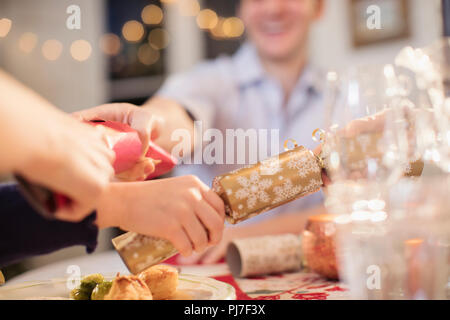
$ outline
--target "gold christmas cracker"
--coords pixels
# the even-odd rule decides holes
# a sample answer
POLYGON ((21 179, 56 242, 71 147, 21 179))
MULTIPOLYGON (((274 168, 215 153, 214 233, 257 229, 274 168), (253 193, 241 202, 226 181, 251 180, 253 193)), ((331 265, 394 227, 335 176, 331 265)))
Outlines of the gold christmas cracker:
POLYGON ((230 223, 235 224, 296 199, 319 190, 322 185, 320 159, 309 150, 301 146, 260 162, 252 166, 248 166, 216 177, 213 182, 213 190, 224 200, 226 212, 226 220, 230 223))
POLYGON ((300 270, 302 263, 301 236, 293 234, 281 234, 279 235, 273 235, 258 237, 235 239, 228 245, 226 255, 226 260, 231 273, 236 277, 244 277, 295 271, 300 270))
POLYGON ((132 232, 127 232, 117 237, 112 240, 114 246, 130 272, 134 274, 137 274, 151 266, 158 264, 175 255, 177 251, 171 243, 164 239, 142 235, 132 232))
MULTIPOLYGON (((224 200, 226 212, 226 220, 230 223, 235 224, 299 198, 318 191, 323 185, 321 174, 322 169, 329 170, 329 155, 325 144, 320 156, 315 156, 312 151, 296 144, 294 148, 279 155, 225 174, 216 177, 213 181, 213 190, 224 200)), ((166 240, 137 234, 131 231, 113 239, 113 244, 128 268, 132 273, 136 274, 153 265, 160 263, 176 254, 176 250, 170 242, 166 240)), ((346 141, 346 157, 344 161, 348 161, 349 166, 352 170, 365 169, 368 157, 381 162, 383 155, 379 146, 381 135, 377 133, 372 133, 350 138, 346 141)), ((424 165, 420 159, 409 163, 405 164, 405 176, 420 176, 424 165)))

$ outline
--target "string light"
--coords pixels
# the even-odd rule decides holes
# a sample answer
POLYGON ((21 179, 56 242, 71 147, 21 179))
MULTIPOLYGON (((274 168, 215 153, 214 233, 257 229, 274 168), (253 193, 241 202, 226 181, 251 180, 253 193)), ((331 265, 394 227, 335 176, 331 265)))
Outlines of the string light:
POLYGON ((219 17, 218 21, 215 27, 210 30, 210 32, 213 37, 217 39, 221 39, 226 37, 225 32, 224 34, 223 26, 225 19, 221 17, 219 17))
POLYGON ((196 0, 182 0, 179 2, 179 6, 180 14, 183 16, 196 16, 200 11, 200 5, 198 1, 196 0))
POLYGON ((125 23, 122 29, 122 34, 125 39, 130 42, 139 42, 144 36, 145 31, 143 25, 139 22, 135 20, 132 20, 125 23))
POLYGON ((137 55, 138 55, 138 60, 143 64, 149 66, 155 63, 159 60, 160 56, 160 52, 152 48, 149 44, 145 43, 139 47, 137 55))
POLYGON ((6 18, 2 18, 1 20, 0 18, 0 38, 5 37, 7 36, 10 31, 12 26, 12 22, 11 20, 6 18))
POLYGON ((141 14, 142 20, 145 24, 152 25, 157 25, 161 23, 163 19, 163 12, 162 10, 159 6, 153 4, 149 5, 148 5, 143 9, 141 14))
POLYGON ((28 54, 32 52, 36 46, 38 42, 38 38, 37 35, 31 32, 27 32, 23 34, 22 34, 20 38, 19 39, 19 49, 25 53, 28 54))
POLYGON ((196 21, 199 28, 204 29, 213 29, 217 24, 219 19, 218 18, 217 13, 210 9, 203 9, 205 10, 201 10, 197 16, 196 21))
POLYGON ((169 34, 165 29, 159 28, 155 28, 157 29, 152 30, 149 35, 148 40, 151 47, 157 50, 159 50, 163 49, 167 47, 170 41, 169 34))
POLYGON ((72 43, 72 44, 70 48, 71 55, 73 59, 74 59, 81 62, 87 60, 90 56, 92 52, 92 48, 89 42, 85 40, 77 40, 72 43))
POLYGON ((224 33, 226 37, 234 38, 239 37, 244 33, 244 25, 241 19, 240 19, 236 17, 229 17, 231 18, 227 18, 224 20, 222 28, 223 28, 223 33, 224 33))
POLYGON ((61 55, 63 50, 63 46, 61 42, 57 40, 53 39, 44 42, 42 48, 42 53, 45 59, 49 60, 50 61, 54 61, 58 59, 61 55))
POLYGON ((120 52, 122 45, 120 39, 117 35, 112 33, 108 33, 108 34, 103 35, 100 40, 100 47, 101 49, 106 55, 115 56, 120 52))
MULTIPOLYGON (((198 0, 161 0, 160 2, 164 4, 178 4, 181 16, 196 16, 196 23, 199 28, 205 30, 209 30, 210 34, 217 39, 232 38, 241 37, 245 30, 243 22, 238 17, 231 17, 227 18, 219 17, 216 12, 210 9, 203 9, 202 11, 198 0)), ((170 41, 169 33, 165 29, 157 28, 149 32, 148 43, 142 45, 138 51, 138 57, 139 61, 146 65, 150 65, 156 62, 161 57, 158 51, 167 47, 170 41)), ((135 20, 130 20, 123 25, 122 30, 122 35, 126 41, 134 43, 141 42, 146 33, 143 24, 135 20)), ((115 34, 109 33, 102 36, 100 40, 100 48, 106 55, 115 56, 119 54, 122 48, 122 44, 120 38, 115 34)), ((157 5, 151 4, 144 7, 141 13, 142 21, 148 25, 160 25, 164 18, 163 10, 157 5)), ((77 40, 72 43, 70 50, 72 58, 78 61, 85 61, 91 56, 92 52, 91 44, 85 40, 77 40)), ((63 51, 63 46, 61 42, 55 39, 51 39, 44 42, 41 49, 44 58, 50 61, 54 61, 60 58, 63 51)), ((29 54, 35 49, 38 43, 38 36, 31 32, 25 32, 19 39, 19 49, 25 53, 29 54)), ((12 20, 3 17, 0 21, 0 38, 7 36, 12 28, 12 20)))

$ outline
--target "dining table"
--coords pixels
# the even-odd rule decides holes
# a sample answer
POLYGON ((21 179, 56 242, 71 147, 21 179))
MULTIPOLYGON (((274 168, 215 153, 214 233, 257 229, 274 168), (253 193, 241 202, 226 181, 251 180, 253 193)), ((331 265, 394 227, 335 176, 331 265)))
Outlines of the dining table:
MULTIPOLYGON (((351 298, 345 284, 338 281, 326 279, 305 269, 287 273, 256 276, 242 278, 233 276, 225 261, 215 264, 179 265, 176 256, 163 263, 175 266, 181 274, 207 277, 230 284, 234 287, 237 300, 343 300, 351 298)), ((111 274, 128 274, 129 272, 116 251, 112 250, 73 258, 47 265, 28 271, 9 280, 4 286, 11 286, 20 284, 30 281, 46 280, 66 278, 73 276, 73 270, 79 270, 83 276, 94 273, 111 274)))

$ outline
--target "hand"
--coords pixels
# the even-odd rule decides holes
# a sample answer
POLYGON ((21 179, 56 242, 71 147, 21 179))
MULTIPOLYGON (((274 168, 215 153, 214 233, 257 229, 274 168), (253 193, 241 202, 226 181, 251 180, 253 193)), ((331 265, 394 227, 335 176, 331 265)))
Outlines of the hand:
POLYGON ((194 176, 183 176, 173 178, 142 182, 112 183, 102 197, 97 210, 97 225, 101 228, 115 226, 125 230, 162 238, 169 240, 183 256, 188 256, 194 251, 201 252, 209 245, 218 244, 222 236, 225 214, 223 202, 220 197, 194 176))
POLYGON ((353 138, 363 133, 372 133, 381 132, 384 128, 386 120, 387 115, 390 110, 384 110, 375 114, 361 118, 350 121, 344 128, 342 131, 337 133, 341 135, 348 138, 353 138))
MULTIPOLYGON (((321 172, 321 176, 324 188, 325 187, 327 187, 330 183, 331 185, 331 181, 330 179, 326 173, 325 169, 322 169, 321 172)), ((313 151, 314 155, 319 156, 320 156, 322 149, 322 144, 319 144, 313 151)))
POLYGON ((71 117, 57 109, 50 103, 6 73, 0 70, 0 89, 2 96, 0 103, 0 141, 3 152, 0 158, 0 172, 13 172, 21 175, 33 182, 40 184, 70 197, 72 201, 71 205, 55 212, 57 218, 75 221, 82 219, 94 209, 98 198, 108 184, 109 180, 113 173, 112 162, 114 158, 114 154, 108 147, 103 133, 99 130, 78 122, 71 117))
POLYGON ((177 259, 177 262, 184 265, 203 264, 211 264, 218 263, 221 259, 225 257, 227 248, 230 242, 236 238, 245 237, 245 228, 243 227, 238 228, 232 227, 228 227, 224 229, 222 239, 217 245, 209 248, 203 253, 195 253, 188 257, 179 256, 177 259))
POLYGON ((113 121, 120 122, 128 125, 138 132, 143 146, 142 155, 144 156, 147 152, 150 140, 156 139, 159 135, 160 129, 164 122, 161 117, 157 116, 146 108, 137 107, 131 104, 123 103, 114 103, 112 104, 107 104, 74 113, 72 115, 82 121, 98 120, 113 121))
MULTIPOLYGON (((376 114, 362 118, 353 120, 348 123, 345 127, 337 132, 336 135, 340 137, 353 138, 363 133, 373 133, 382 131, 384 127, 386 119, 387 113, 387 109, 376 114)), ((332 183, 325 170, 322 170, 321 175, 324 187, 326 187, 332 183)), ((319 144, 312 152, 317 156, 319 156, 322 150, 322 144, 319 144)))
POLYGON ((13 170, 31 181, 45 186, 55 192, 61 193, 69 197, 72 201, 69 205, 56 211, 55 215, 58 219, 70 221, 78 221, 94 210, 99 197, 107 186, 114 173, 112 166, 114 158, 114 152, 108 148, 103 130, 81 123, 71 117, 56 110, 49 110, 47 112, 41 111, 40 115, 21 123, 26 130, 20 129, 21 133, 9 132, 15 139, 15 150, 10 150, 19 158, 13 170))
POLYGON ((182 265, 208 264, 213 264, 217 263, 225 257, 228 246, 232 240, 236 238, 232 234, 231 230, 225 227, 221 241, 217 244, 208 248, 202 252, 195 252, 189 256, 185 256, 181 255, 177 257, 177 262, 182 265))

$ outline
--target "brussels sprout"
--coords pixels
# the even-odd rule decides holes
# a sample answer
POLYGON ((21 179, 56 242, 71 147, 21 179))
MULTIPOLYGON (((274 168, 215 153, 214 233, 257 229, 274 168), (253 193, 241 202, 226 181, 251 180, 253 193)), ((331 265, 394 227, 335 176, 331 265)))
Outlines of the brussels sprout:
POLYGON ((81 284, 86 283, 91 283, 93 282, 97 284, 101 283, 105 280, 104 279, 103 275, 102 275, 98 273, 94 274, 88 275, 82 278, 84 279, 81 280, 81 284))
POLYGON ((104 300, 105 295, 108 294, 112 285, 112 281, 104 281, 96 286, 92 292, 91 296, 91 300, 104 300))
POLYGON ((80 284, 78 288, 73 289, 70 294, 71 298, 75 299, 76 300, 89 300, 91 296, 92 292, 96 286, 104 281, 104 277, 100 274, 92 274, 87 276, 86 276, 82 279, 80 284))
POLYGON ((79 288, 74 288, 70 293, 70 298, 74 299, 75 300, 89 300, 90 298, 90 297, 86 291, 82 290, 79 288))
POLYGON ((80 286, 80 290, 86 291, 89 297, 96 286, 96 285, 103 282, 104 281, 104 277, 100 274, 94 274, 86 276, 81 280, 80 286))

